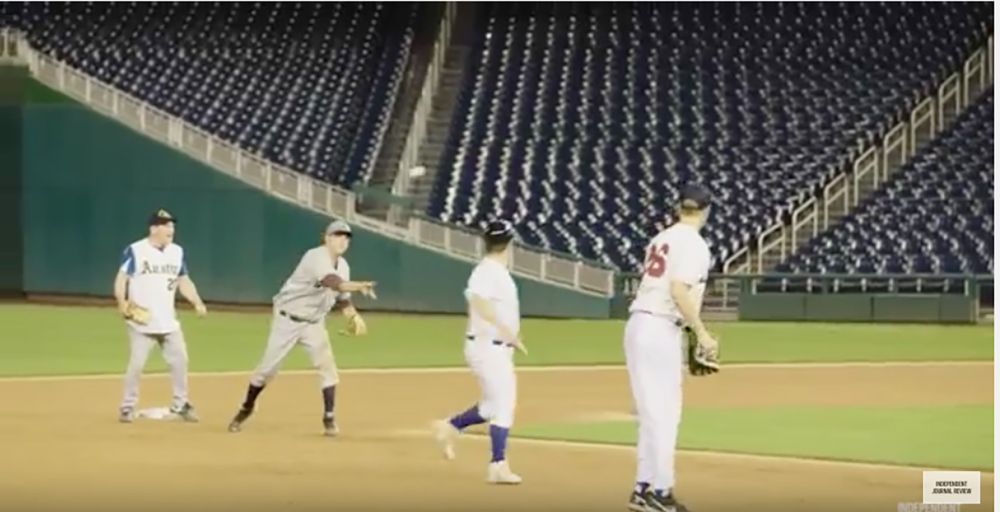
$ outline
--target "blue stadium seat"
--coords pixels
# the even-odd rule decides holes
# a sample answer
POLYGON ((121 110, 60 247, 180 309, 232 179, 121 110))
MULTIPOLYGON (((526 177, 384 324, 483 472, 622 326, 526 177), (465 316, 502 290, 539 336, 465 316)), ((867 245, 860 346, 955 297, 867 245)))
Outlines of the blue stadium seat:
MULTIPOLYGON (((829 272, 831 262, 841 263, 849 273, 923 274, 992 274, 994 242, 993 146, 994 130, 993 122, 994 106, 992 88, 965 111, 948 130, 934 139, 878 191, 856 207, 853 214, 836 227, 820 235, 779 267, 779 271, 803 273, 829 272)), ((962 291, 959 283, 940 281, 929 282, 923 289, 958 293, 962 291)), ((913 289, 915 283, 905 285, 913 289)))
POLYGON ((602 261, 628 271, 640 269, 644 244, 669 214, 681 184, 689 181, 703 181, 719 198, 706 234, 719 263, 747 244, 857 158, 866 146, 876 141, 963 61, 966 54, 984 41, 993 24, 989 3, 735 3, 591 4, 492 4, 478 29, 482 36, 472 54, 427 214, 445 222, 475 225, 496 214, 518 219, 518 236, 529 243, 602 261))
POLYGON ((0 24, 24 29, 32 46, 253 153, 290 168, 345 187, 368 180, 410 52, 418 6, 414 4, 350 3, 6 3, 0 4, 0 24))

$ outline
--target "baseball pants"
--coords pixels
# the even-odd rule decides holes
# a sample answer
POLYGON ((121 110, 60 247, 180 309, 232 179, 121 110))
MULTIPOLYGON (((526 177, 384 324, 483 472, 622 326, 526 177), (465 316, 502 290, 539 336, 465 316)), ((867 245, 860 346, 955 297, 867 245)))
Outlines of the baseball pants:
POLYGON ((293 347, 300 344, 305 348, 313 366, 319 372, 321 388, 333 386, 340 382, 328 334, 323 320, 313 323, 295 321, 276 312, 273 317, 265 352, 259 364, 251 376, 250 382, 255 386, 265 386, 278 372, 281 364, 293 347))
POLYGON ((188 358, 183 332, 179 329, 170 333, 156 334, 142 333, 130 325, 126 325, 130 347, 130 355, 124 379, 124 390, 121 408, 135 408, 139 399, 140 380, 150 352, 154 346, 159 345, 165 362, 169 371, 172 388, 172 399, 171 408, 178 409, 182 407, 188 402, 188 385, 187 380, 188 358))
POLYGON ((479 415, 497 427, 511 428, 514 420, 517 387, 512 348, 505 345, 495 345, 491 340, 466 340, 464 352, 467 363, 479 382, 481 393, 481 397, 478 403, 479 415))
POLYGON ((653 489, 669 491, 675 484, 675 453, 682 406, 682 392, 683 340, 681 328, 670 318, 635 311, 630 317, 626 325, 624 337, 624 349, 631 390, 638 417, 637 473, 635 481, 649 483, 653 489))

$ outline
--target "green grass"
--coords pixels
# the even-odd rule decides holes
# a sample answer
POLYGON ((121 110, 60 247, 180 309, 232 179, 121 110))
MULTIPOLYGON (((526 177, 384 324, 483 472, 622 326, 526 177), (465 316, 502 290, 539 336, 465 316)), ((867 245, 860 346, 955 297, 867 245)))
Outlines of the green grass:
MULTIPOLYGON (((993 332, 989 326, 943 326, 769 323, 721 323, 712 327, 722 337, 724 362, 993 360, 993 332)), ((119 372, 123 367, 127 353, 123 324, 112 307, 69 307, 0 304, 0 325, 5 326, 0 337, 0 375, 40 375, 119 372)), ((378 315, 368 315, 370 335, 362 339, 346 339, 335 335, 343 321, 336 317, 329 322, 338 363, 342 368, 451 366, 464 364, 461 347, 466 319, 456 316, 378 315)), ((181 315, 189 347, 192 371, 222 371, 252 369, 264 347, 270 319, 269 313, 214 312, 201 320, 186 312, 181 315)), ((621 338, 624 321, 551 320, 531 319, 524 321, 523 334, 530 351, 529 357, 517 356, 519 365, 584 364, 617 364, 622 362, 621 338)), ((307 359, 296 351, 283 367, 287 368, 307 368, 307 359)), ((150 359, 149 371, 163 370, 163 364, 155 356, 150 359)))
MULTIPOLYGON (((930 467, 993 470, 993 407, 989 405, 965 405, 960 406, 908 407, 784 407, 741 409, 685 409, 678 446, 685 449, 876 462, 930 467)), ((526 426, 517 427, 517 434, 524 437, 618 444, 635 444, 636 429, 632 422, 613 421, 609 422, 526 426)))

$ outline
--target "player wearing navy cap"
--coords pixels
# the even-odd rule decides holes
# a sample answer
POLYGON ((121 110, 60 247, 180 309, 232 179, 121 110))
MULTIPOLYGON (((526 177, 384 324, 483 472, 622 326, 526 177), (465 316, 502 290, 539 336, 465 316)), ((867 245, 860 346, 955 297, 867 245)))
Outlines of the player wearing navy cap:
POLYGON ((519 336, 520 315, 517 288, 508 268, 510 246, 514 235, 513 225, 509 221, 500 220, 488 223, 483 235, 487 254, 471 273, 464 294, 468 304, 468 321, 465 338, 464 353, 467 364, 478 380, 481 393, 479 401, 468 410, 435 424, 435 436, 446 458, 454 459, 454 442, 460 432, 469 426, 490 422, 491 457, 487 472, 487 482, 494 484, 520 484, 522 478, 511 471, 506 456, 507 436, 513 423, 516 397, 516 379, 513 357, 514 347, 526 353, 519 336))
POLYGON ((710 251, 700 232, 710 213, 711 193, 701 185, 688 185, 682 189, 677 210, 677 222, 655 236, 647 247, 643 274, 635 297, 630 307, 630 316, 624 331, 624 351, 634 404, 638 417, 637 473, 636 484, 627 506, 632 511, 685 512, 687 508, 678 503, 673 493, 675 482, 675 456, 678 430, 681 417, 684 326, 692 329, 700 344, 708 350, 717 350, 717 343, 708 332, 700 319, 701 304, 711 263, 710 251))

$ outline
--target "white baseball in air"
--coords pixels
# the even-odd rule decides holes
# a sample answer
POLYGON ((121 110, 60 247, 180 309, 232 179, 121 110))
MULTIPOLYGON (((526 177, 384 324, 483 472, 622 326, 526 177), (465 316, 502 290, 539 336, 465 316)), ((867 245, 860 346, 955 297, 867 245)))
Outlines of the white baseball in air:
POLYGON ((425 175, 427 169, 423 165, 414 167, 409 170, 408 174, 410 178, 417 178, 425 175))

